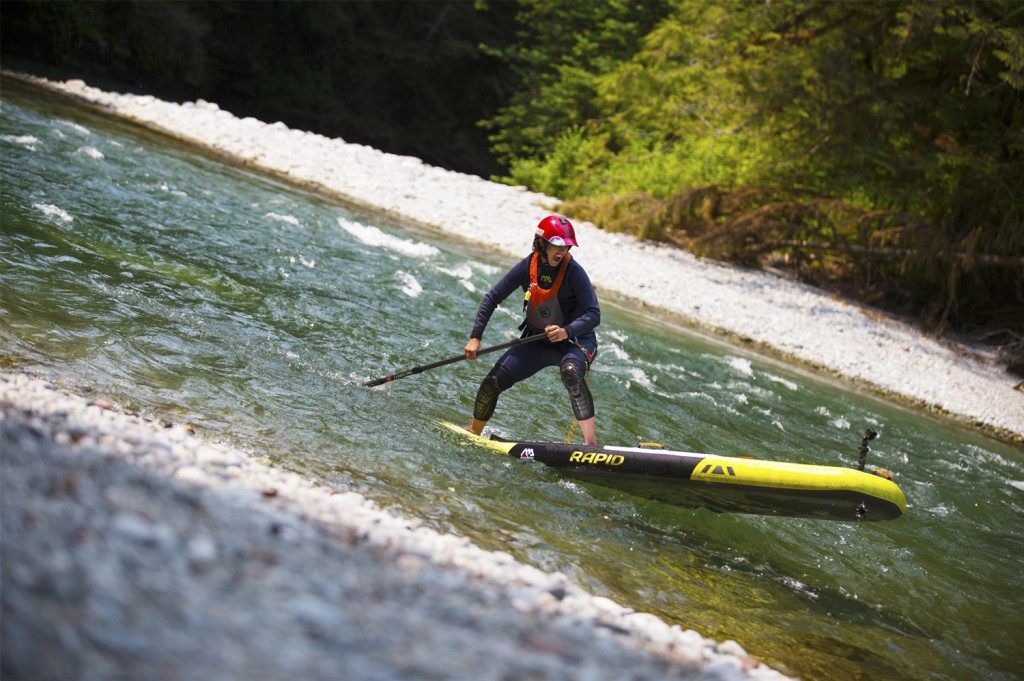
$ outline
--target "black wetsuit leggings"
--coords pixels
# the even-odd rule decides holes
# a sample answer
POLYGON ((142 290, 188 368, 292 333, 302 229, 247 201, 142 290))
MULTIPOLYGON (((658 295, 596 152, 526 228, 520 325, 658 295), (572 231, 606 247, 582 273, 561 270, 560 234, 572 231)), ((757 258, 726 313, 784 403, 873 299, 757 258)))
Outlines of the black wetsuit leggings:
POLYGON ((546 367, 559 366, 563 383, 568 391, 574 415, 579 422, 591 418, 595 414, 593 399, 585 380, 589 364, 586 353, 574 344, 567 341, 553 344, 546 341, 539 341, 510 348, 495 364, 480 385, 474 407, 474 418, 480 421, 488 421, 494 412, 499 395, 517 382, 527 379, 546 367))

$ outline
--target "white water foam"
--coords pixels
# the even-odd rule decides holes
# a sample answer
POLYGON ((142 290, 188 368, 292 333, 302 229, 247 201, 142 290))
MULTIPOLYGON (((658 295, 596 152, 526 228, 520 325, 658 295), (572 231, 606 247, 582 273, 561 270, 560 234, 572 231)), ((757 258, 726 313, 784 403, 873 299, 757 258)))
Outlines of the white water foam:
POLYGON ((428 244, 400 238, 390 235, 375 227, 364 225, 338 217, 337 222, 343 229, 362 243, 369 246, 383 248, 413 257, 430 257, 438 254, 439 250, 428 244))
POLYGON ((676 395, 667 392, 659 389, 655 383, 656 378, 649 377, 647 373, 641 368, 637 366, 632 366, 628 370, 631 380, 627 381, 627 387, 634 384, 648 391, 655 396, 668 400, 676 399, 676 395))
POLYGON ((45 204, 37 203, 32 206, 41 211, 46 217, 56 220, 58 223, 69 224, 73 222, 74 217, 72 216, 63 209, 53 204, 45 204))
POLYGON ((61 121, 61 125, 74 131, 84 136, 89 136, 92 134, 89 129, 79 124, 68 121, 61 121))
POLYGON ((77 150, 76 154, 84 155, 94 159, 101 159, 105 158, 104 154, 100 151, 94 147, 90 146, 85 146, 87 147, 82 147, 77 150))
POLYGON ((464 263, 455 267, 442 271, 456 278, 461 285, 467 290, 471 292, 476 292, 476 287, 471 280, 474 274, 472 266, 468 263, 464 263))
POLYGON ((35 145, 40 141, 36 137, 29 135, 1 135, 0 139, 5 142, 19 145, 24 147, 29 150, 34 151, 36 150, 35 145))
POLYGON ((770 374, 765 374, 766 378, 774 382, 784 386, 792 391, 796 391, 799 389, 797 384, 787 379, 774 375, 770 374))
POLYGON ((188 194, 180 190, 172 189, 166 182, 162 182, 160 186, 161 190, 175 196, 183 198, 188 198, 188 194))
POLYGON ((851 428, 851 423, 843 417, 839 417, 831 421, 831 425, 837 429, 848 430, 851 428))
POLYGON ((622 347, 615 343, 609 343, 609 344, 599 346, 599 350, 603 357, 607 358, 610 356, 625 363, 631 361, 629 354, 622 347))
POLYGON ((750 360, 738 357, 728 357, 728 365, 741 374, 747 376, 753 376, 753 371, 750 360))
POLYGON ((293 265, 298 263, 307 268, 308 269, 313 269, 315 266, 315 260, 311 260, 306 258, 301 254, 297 256, 288 256, 289 263, 293 265))
POLYGON ((395 275, 403 282, 402 292, 410 297, 415 298, 419 296, 423 290, 422 286, 413 275, 399 270, 395 275))
POLYGON ((483 263, 474 262, 470 262, 470 267, 488 277, 494 277, 503 271, 495 266, 483 263))
POLYGON ((289 224, 295 226, 299 226, 299 220, 293 216, 289 215, 284 215, 272 212, 268 212, 264 216, 270 219, 289 224))

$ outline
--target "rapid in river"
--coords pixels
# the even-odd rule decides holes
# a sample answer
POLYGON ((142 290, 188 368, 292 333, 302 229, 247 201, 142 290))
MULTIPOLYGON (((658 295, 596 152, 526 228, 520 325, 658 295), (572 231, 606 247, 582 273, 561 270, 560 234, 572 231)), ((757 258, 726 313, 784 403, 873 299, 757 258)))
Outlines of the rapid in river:
MULTIPOLYGON (((487 249, 367 213, 222 163, 137 128, 16 87, 5 87, 2 102, 2 191, 0 361, 156 416, 193 426, 199 435, 235 445, 325 484, 345 479, 379 503, 545 570, 561 572, 590 592, 717 639, 733 639, 778 670, 812 679, 1014 679, 1024 674, 1021 634, 1024 616, 1024 456, 1019 449, 857 392, 808 372, 692 332, 665 315, 603 296, 599 354, 590 374, 601 443, 629 445, 656 440, 674 449, 853 467, 863 430, 878 430, 867 464, 891 471, 908 498, 906 514, 895 522, 857 523, 730 514, 670 506, 561 476, 557 472, 468 446, 439 427, 439 421, 468 422, 478 383, 496 356, 455 364, 371 389, 361 382, 462 352, 480 298, 513 262, 487 249)), ((553 369, 503 394, 490 427, 501 436, 561 441, 571 425, 571 409, 553 369)), ((506 304, 494 315, 484 345, 514 339, 522 311, 506 304)), ((529 249, 533 226, 523 225, 523 256, 529 249)), ((585 243, 576 257, 586 266, 585 243)))

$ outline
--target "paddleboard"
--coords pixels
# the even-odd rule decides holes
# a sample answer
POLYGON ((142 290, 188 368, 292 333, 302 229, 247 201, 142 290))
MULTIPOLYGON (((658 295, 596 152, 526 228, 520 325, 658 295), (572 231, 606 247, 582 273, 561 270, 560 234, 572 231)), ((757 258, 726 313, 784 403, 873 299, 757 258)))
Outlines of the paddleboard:
POLYGON ((539 441, 512 441, 478 436, 455 424, 442 422, 442 426, 469 442, 519 460, 542 463, 574 478, 621 490, 645 498, 685 507, 702 507, 717 511, 845 521, 876 521, 897 519, 905 510, 905 495, 896 483, 881 474, 842 467, 785 462, 677 451, 654 447, 593 446, 539 441))

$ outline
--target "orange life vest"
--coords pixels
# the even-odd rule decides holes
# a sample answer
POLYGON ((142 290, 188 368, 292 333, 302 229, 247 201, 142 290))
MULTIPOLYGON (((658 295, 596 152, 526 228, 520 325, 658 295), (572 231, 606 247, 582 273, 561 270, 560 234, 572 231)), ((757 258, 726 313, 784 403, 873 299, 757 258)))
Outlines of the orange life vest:
POLYGON ((557 295, 559 288, 563 281, 571 258, 570 254, 566 253, 559 266, 558 273, 551 287, 547 289, 541 288, 538 283, 538 272, 540 253, 534 253, 530 265, 530 287, 525 295, 524 307, 527 314, 525 324, 535 331, 543 331, 548 325, 561 325, 565 319, 557 299, 557 295))

